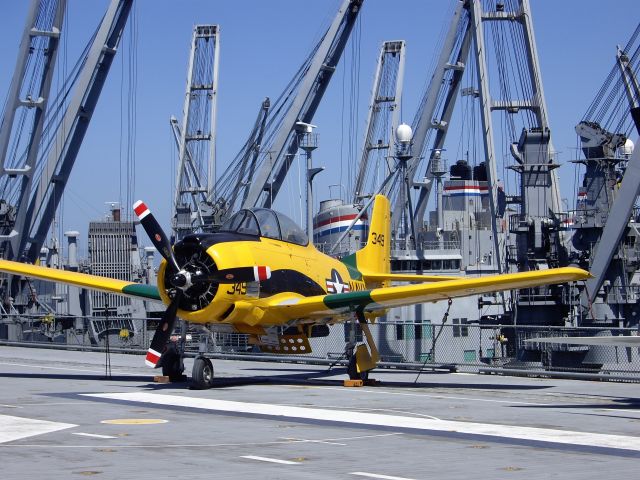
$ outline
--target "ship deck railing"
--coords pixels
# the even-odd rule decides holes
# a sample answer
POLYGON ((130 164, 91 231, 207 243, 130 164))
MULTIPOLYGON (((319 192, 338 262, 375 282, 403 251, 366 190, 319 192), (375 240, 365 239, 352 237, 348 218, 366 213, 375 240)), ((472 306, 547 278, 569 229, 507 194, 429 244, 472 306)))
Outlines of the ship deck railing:
MULTIPOLYGON (((590 376, 598 379, 640 382, 640 349, 620 346, 587 346, 526 342, 534 338, 603 335, 640 335, 638 327, 621 328, 617 325, 572 327, 553 325, 494 324, 487 322, 494 317, 462 318, 453 311, 447 322, 442 325, 442 311, 437 315, 433 309, 432 319, 399 321, 381 321, 371 325, 372 334, 377 340, 383 367, 411 369, 444 369, 450 371, 504 373, 518 372, 525 374, 552 376, 556 374, 590 376)), ((5 315, 0 318, 0 344, 80 350, 104 350, 108 348, 114 352, 143 354, 147 350, 157 324, 157 319, 130 319, 137 327, 127 336, 118 335, 118 331, 122 326, 122 318, 102 318, 105 335, 97 338, 87 331, 89 317, 70 321, 70 316, 52 317, 18 315, 5 315)), ((289 355, 285 356, 262 353, 250 343, 247 335, 235 333, 217 333, 207 337, 207 355, 218 358, 305 363, 328 365, 346 365, 346 358, 340 358, 349 337, 349 323, 331 326, 329 337, 310 338, 312 352, 308 355, 289 355)), ((200 346, 198 339, 208 335, 192 327, 186 343, 187 353, 192 356, 197 354, 200 346)), ((545 318, 541 322, 563 322, 566 320, 545 318)))

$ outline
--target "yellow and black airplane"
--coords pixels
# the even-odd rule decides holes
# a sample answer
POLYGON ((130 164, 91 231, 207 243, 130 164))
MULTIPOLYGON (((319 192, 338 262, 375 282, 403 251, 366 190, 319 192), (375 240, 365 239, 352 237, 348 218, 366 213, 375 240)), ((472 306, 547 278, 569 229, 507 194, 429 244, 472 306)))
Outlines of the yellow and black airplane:
MULTIPOLYGON (((157 287, 80 273, 9 261, 0 260, 0 271, 146 299, 165 302, 167 308, 152 340, 146 359, 147 366, 162 367, 165 374, 174 376, 183 372, 181 355, 167 346, 177 318, 209 328, 249 334, 253 343, 272 353, 310 353, 309 337, 326 334, 329 324, 358 320, 371 351, 363 344, 349 350, 349 375, 353 378, 365 376, 380 359, 366 322, 384 314, 388 308, 491 292, 583 280, 589 277, 589 272, 572 267, 470 278, 458 277, 390 274, 390 212, 388 199, 380 194, 375 200, 366 247, 340 260, 322 254, 310 243, 306 234, 288 217, 272 210, 260 208, 243 209, 228 219, 216 233, 190 235, 172 246, 156 220, 143 202, 135 202, 134 209, 152 242, 164 258, 159 269, 157 287), (415 283, 390 287, 392 281, 415 283)), ((213 369, 210 360, 200 355, 194 362, 192 382, 203 389, 212 385, 213 369)))

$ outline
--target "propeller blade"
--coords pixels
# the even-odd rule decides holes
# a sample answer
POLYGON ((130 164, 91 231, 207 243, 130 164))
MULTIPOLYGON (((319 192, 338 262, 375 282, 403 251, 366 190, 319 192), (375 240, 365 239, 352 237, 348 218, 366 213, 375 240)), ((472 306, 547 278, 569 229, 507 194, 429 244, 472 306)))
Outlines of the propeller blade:
MULTIPOLYGON (((271 276, 271 271, 270 267, 264 266, 255 266, 253 267, 240 267, 224 269, 220 270, 209 276, 210 280, 219 283, 229 283, 250 282, 254 282, 269 279, 271 276)), ((199 281, 197 278, 195 281, 199 281)))
POLYGON ((164 350, 168 340, 174 328, 177 317, 177 312, 179 303, 182 296, 182 291, 178 289, 175 296, 164 313, 161 321, 156 330, 145 359, 145 364, 150 367, 154 368, 158 368, 158 363, 164 350))
POLYGON ((140 222, 153 244, 167 262, 170 262, 174 267, 176 271, 179 271, 180 269, 174 256, 172 248, 168 238, 165 234, 157 221, 149 209, 143 201, 140 200, 134 203, 133 208, 140 221, 140 222))
MULTIPOLYGON (((267 266, 255 266, 253 267, 240 267, 224 269, 218 271, 211 274, 191 275, 189 280, 192 284, 206 282, 224 284, 229 284, 245 282, 253 282, 265 280, 271 278, 271 269, 267 266)), ((172 282, 174 286, 178 287, 186 285, 186 278, 183 280, 184 275, 180 273, 173 277, 172 282)))

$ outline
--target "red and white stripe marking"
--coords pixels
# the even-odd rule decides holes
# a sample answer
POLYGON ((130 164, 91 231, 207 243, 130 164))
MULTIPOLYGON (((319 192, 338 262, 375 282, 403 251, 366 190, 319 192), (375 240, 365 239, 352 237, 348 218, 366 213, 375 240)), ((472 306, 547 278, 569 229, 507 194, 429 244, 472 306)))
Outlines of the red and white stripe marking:
POLYGON ((269 279, 271 276, 271 271, 270 267, 266 266, 254 266, 254 277, 255 281, 261 281, 269 279))
MULTIPOLYGON (((346 215, 339 216, 331 217, 321 221, 319 221, 314 224, 314 228, 320 228, 324 226, 329 224, 333 224, 339 222, 350 222, 358 216, 358 214, 350 214, 346 215)), ((358 221, 367 221, 367 216, 363 215, 358 221)))
POLYGON ((139 200, 133 204, 133 207, 134 211, 140 220, 141 220, 151 213, 147 206, 146 205, 143 201, 139 200))
MULTIPOLYGON (((314 235, 321 235, 326 232, 338 230, 341 231, 347 228, 352 222, 354 218, 358 215, 356 214, 330 218, 323 221, 319 222, 314 225, 314 235)), ((364 230, 366 226, 365 222, 367 218, 360 218, 355 223, 352 230, 364 230)))
POLYGON ((145 360, 145 364, 151 368, 155 368, 160 360, 161 354, 154 350, 150 348, 146 356, 145 360))

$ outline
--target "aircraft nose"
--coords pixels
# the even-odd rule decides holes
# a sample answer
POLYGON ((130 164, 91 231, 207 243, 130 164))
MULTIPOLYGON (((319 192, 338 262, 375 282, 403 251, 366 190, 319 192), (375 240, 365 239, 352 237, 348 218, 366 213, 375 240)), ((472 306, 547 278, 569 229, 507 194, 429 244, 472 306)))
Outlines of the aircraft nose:
POLYGON ((187 285, 187 279, 186 275, 180 272, 174 275, 169 279, 172 286, 177 288, 181 288, 187 285))

